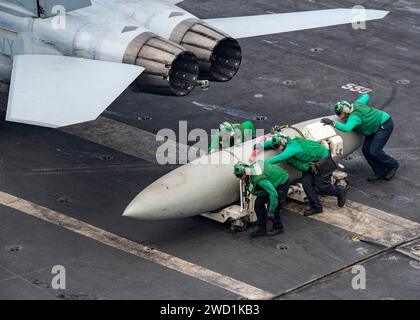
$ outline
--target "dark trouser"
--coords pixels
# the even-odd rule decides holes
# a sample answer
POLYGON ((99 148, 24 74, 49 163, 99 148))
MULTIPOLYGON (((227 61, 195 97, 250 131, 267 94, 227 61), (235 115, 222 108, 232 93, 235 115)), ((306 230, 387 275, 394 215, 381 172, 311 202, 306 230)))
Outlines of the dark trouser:
POLYGON ((391 170, 397 166, 398 162, 393 158, 385 153, 383 150, 391 135, 394 127, 392 119, 391 118, 380 126, 379 130, 374 134, 366 137, 362 149, 363 154, 376 175, 383 177, 391 170))
MULTIPOLYGON (((284 183, 276 188, 278 195, 278 204, 275 210, 274 215, 273 222, 273 226, 275 229, 279 229, 283 227, 281 219, 281 211, 283 207, 287 197, 290 184, 289 180, 284 183)), ((255 201, 255 205, 254 209, 256 213, 257 217, 257 225, 259 228, 266 229, 267 211, 266 204, 269 204, 269 195, 265 196, 258 196, 255 201)))
POLYGON ((315 174, 310 171, 306 171, 308 172, 303 172, 302 181, 303 187, 309 201, 311 208, 316 209, 322 209, 322 205, 317 194, 316 188, 322 193, 327 195, 334 196, 338 197, 339 192, 337 188, 331 181, 331 175, 324 177, 315 174))

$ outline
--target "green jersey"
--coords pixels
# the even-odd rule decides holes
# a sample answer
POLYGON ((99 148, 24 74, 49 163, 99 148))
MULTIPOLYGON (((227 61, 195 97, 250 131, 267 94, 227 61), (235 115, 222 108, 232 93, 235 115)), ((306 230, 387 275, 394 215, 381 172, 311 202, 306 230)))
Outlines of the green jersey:
POLYGON ((220 149, 222 145, 222 147, 232 147, 238 143, 242 143, 248 140, 256 138, 256 132, 254 124, 250 121, 246 121, 241 124, 233 124, 233 129, 235 133, 230 139, 227 146, 223 146, 222 143, 227 143, 222 140, 222 134, 219 132, 212 137, 211 142, 209 149, 209 152, 220 149), (240 137, 239 135, 240 132, 240 137))
POLYGON ((353 112, 349 116, 345 124, 336 122, 334 127, 343 132, 348 132, 353 130, 365 136, 371 135, 377 132, 380 126, 384 123, 390 118, 389 114, 385 112, 367 105, 369 98, 369 94, 365 94, 360 96, 353 105, 353 112))
POLYGON ((266 196, 268 195, 270 199, 269 212, 274 212, 278 204, 278 194, 276 188, 281 185, 285 183, 289 178, 288 172, 284 169, 280 167, 272 165, 259 162, 252 167, 252 173, 250 177, 250 182, 248 188, 249 192, 256 196, 266 196))
POLYGON ((289 142, 286 147, 284 151, 278 155, 266 160, 266 163, 271 164, 275 164, 280 162, 285 161, 296 169, 303 172, 307 171, 311 168, 313 163, 329 156, 329 150, 319 143, 311 140, 307 140, 299 137, 296 137, 289 142))

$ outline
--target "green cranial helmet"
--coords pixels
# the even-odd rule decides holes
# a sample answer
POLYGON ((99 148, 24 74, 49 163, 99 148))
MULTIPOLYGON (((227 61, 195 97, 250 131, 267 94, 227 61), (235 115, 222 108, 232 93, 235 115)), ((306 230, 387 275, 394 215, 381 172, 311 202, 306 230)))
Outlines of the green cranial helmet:
POLYGON ((241 124, 244 134, 244 138, 249 138, 247 137, 254 139, 256 138, 256 130, 254 124, 250 121, 245 121, 241 124))
POLYGON ((352 105, 349 102, 345 101, 338 101, 335 107, 335 112, 338 116, 339 115, 344 112, 345 113, 350 113, 352 109, 352 105))
POLYGON ((272 140, 272 147, 277 148, 278 148, 283 145, 284 146, 288 143, 289 139, 287 136, 282 133, 278 132, 277 134, 273 135, 272 140))
POLYGON ((239 177, 243 176, 246 172, 246 168, 250 166, 243 162, 240 162, 236 164, 235 163, 233 172, 235 176, 239 177))
POLYGON ((281 131, 282 127, 279 125, 275 125, 271 130, 271 132, 273 135, 276 134, 281 131))
POLYGON ((232 124, 233 123, 227 122, 222 122, 224 123, 220 124, 219 128, 222 133, 226 133, 232 135, 234 132, 234 128, 232 124))
POLYGON ((281 143, 280 142, 280 137, 278 135, 274 135, 272 138, 271 143, 272 141, 272 146, 275 147, 279 147, 281 143))

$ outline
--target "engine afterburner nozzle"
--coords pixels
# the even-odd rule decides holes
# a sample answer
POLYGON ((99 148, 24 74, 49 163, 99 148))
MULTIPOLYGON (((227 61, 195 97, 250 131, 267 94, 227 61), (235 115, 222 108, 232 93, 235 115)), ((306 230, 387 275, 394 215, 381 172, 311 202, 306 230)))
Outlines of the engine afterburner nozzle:
POLYGON ((160 37, 151 32, 142 34, 135 38, 128 47, 125 53, 123 63, 139 65, 146 68, 145 72, 138 78, 137 83, 142 91, 161 94, 171 94, 179 96, 184 96, 190 93, 195 87, 198 81, 199 69, 198 61, 195 55, 176 44, 160 37))
POLYGON ((187 19, 180 23, 174 30, 171 35, 170 39, 196 55, 198 59, 200 68, 200 79, 218 81, 229 81, 234 77, 240 68, 242 57, 242 52, 238 41, 221 31, 214 28, 197 19, 187 19))

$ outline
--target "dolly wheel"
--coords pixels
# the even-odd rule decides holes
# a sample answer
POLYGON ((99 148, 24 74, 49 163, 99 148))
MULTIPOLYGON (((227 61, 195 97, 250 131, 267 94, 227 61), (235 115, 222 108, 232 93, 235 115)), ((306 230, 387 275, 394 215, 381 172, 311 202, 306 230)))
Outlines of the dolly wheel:
POLYGON ((235 220, 231 218, 227 221, 228 231, 230 233, 236 233, 245 231, 247 229, 249 222, 249 221, 248 217, 242 217, 244 218, 237 219, 235 220))
POLYGON ((337 180, 335 183, 336 186, 341 187, 347 189, 349 187, 349 183, 347 179, 340 179, 342 180, 337 180))

